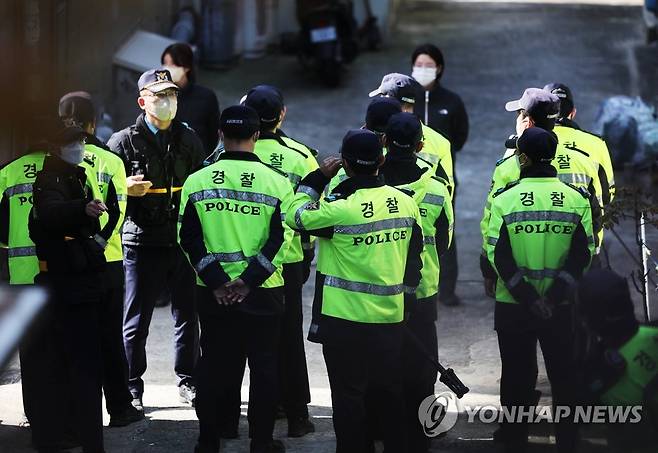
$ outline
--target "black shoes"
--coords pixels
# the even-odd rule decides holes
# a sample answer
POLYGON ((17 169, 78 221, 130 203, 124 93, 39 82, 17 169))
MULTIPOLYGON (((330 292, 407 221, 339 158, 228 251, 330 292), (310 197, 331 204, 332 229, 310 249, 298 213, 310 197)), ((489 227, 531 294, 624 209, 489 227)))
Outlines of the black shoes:
POLYGON ((288 437, 297 438, 305 436, 307 434, 315 432, 315 426, 308 417, 297 417, 292 419, 288 419, 288 437))
POLYGON ((196 392, 196 387, 188 382, 183 382, 179 387, 179 393, 181 402, 189 404, 193 407, 195 406, 196 392))
POLYGON ((272 440, 266 443, 257 443, 252 440, 250 447, 250 453, 283 453, 286 451, 285 447, 281 441, 277 440, 272 440))
MULTIPOLYGON (((144 419, 143 406, 141 411, 139 410, 132 404, 123 411, 117 414, 111 416, 109 424, 110 427, 121 427, 129 425, 140 420, 144 419)), ((140 406, 141 406, 141 401, 139 402, 140 406)))

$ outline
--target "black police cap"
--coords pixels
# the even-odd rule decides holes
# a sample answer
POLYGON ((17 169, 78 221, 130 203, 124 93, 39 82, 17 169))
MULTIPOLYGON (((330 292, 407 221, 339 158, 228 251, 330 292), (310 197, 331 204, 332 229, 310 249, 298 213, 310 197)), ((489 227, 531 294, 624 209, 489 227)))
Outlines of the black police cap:
POLYGON ((138 87, 139 91, 146 90, 156 93, 168 89, 172 89, 179 90, 178 86, 173 82, 170 71, 166 69, 152 69, 143 73, 138 80, 138 87))
POLYGON ((573 110, 574 106, 574 101, 572 92, 569 87, 562 83, 553 83, 546 85, 543 89, 556 95, 560 100, 560 117, 566 117, 573 110))
POLYGON ((243 104, 254 109, 258 114, 261 122, 268 123, 272 123, 278 120, 283 107, 283 99, 279 91, 269 86, 260 85, 249 90, 243 104))
POLYGON ((525 130, 522 135, 518 138, 516 146, 520 153, 527 155, 534 162, 549 162, 554 159, 558 143, 557 137, 554 133, 538 127, 533 127, 525 130))
POLYGON ((95 118, 95 109, 90 93, 83 91, 76 91, 65 94, 59 101, 58 114, 65 124, 71 126, 75 124, 80 125, 93 122, 95 118))
POLYGON ((506 103, 505 110, 512 112, 523 110, 527 112, 532 117, 536 119, 543 118, 554 119, 558 117, 560 104, 560 98, 554 94, 539 88, 527 88, 520 99, 512 101, 506 103))
POLYGON ((51 141, 53 145, 59 146, 63 146, 83 139, 87 137, 88 135, 85 130, 75 124, 74 126, 66 126, 58 130, 52 138, 51 141))
POLYGON ((240 105, 228 107, 222 111, 220 118, 220 129, 228 138, 246 138, 252 135, 260 129, 260 121, 257 112, 251 107, 240 105))
POLYGON ((401 104, 396 98, 379 97, 372 100, 367 109, 366 116, 366 127, 367 129, 377 133, 384 133, 388 122, 391 116, 401 112, 401 104))
POLYGON ((343 139, 341 149, 341 155, 345 160, 365 166, 376 166, 383 153, 382 145, 378 136, 374 133, 368 130, 360 129, 354 129, 348 131, 343 139))
POLYGON ((422 91, 422 86, 415 80, 411 77, 400 73, 392 73, 384 76, 380 85, 377 89, 370 92, 368 97, 383 96, 389 96, 397 99, 398 101, 410 104, 414 104, 417 98, 422 91))
POLYGON ((403 112, 393 115, 389 120, 386 129, 386 133, 387 145, 389 152, 398 150, 404 152, 414 152, 421 141, 423 136, 421 121, 412 113, 403 112))

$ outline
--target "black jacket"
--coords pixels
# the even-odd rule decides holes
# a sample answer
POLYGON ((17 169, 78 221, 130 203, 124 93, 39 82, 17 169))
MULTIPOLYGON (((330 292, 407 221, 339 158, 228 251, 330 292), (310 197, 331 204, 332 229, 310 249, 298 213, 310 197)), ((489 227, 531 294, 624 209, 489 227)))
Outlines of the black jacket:
POLYGON ((65 294, 71 303, 93 300, 100 294, 100 276, 105 267, 104 249, 93 237, 100 232, 99 220, 86 215, 85 207, 92 198, 91 192, 86 185, 86 174, 83 168, 71 165, 55 156, 47 156, 42 171, 38 172, 33 188, 33 206, 29 219, 29 227, 30 237, 35 244, 38 259, 47 263, 47 274, 53 282, 56 294, 65 294))
POLYGON ((217 145, 219 138, 218 133, 220 112, 218 100, 213 90, 190 82, 187 86, 179 91, 176 119, 185 123, 195 131, 203 143, 206 155, 212 153, 217 145))
POLYGON ((416 101, 415 106, 415 112, 421 119, 428 126, 444 135, 451 142, 451 149, 454 162, 454 154, 462 149, 467 139, 469 130, 469 121, 464 104, 459 95, 445 88, 437 81, 432 89, 429 92, 423 91, 421 98, 416 101))
POLYGON ((151 192, 142 197, 128 197, 128 201, 122 239, 124 244, 136 246, 173 246, 177 244, 177 220, 180 201, 180 189, 188 176, 201 167, 206 154, 202 144, 196 133, 180 121, 174 120, 168 130, 158 132, 158 136, 154 135, 148 127, 143 114, 137 118, 136 124, 113 134, 108 143, 109 148, 123 159, 127 175, 144 174, 144 179, 153 182, 151 192), (161 142, 159 135, 164 132, 164 138, 161 142))

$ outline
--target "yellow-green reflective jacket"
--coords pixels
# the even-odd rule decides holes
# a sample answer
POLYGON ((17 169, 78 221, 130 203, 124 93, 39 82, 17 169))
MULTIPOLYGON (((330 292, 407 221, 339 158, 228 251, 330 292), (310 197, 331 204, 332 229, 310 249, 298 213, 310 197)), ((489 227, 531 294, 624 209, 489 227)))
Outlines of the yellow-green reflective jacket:
POLYGON ((121 229, 124 220, 127 202, 127 186, 125 168, 122 160, 116 154, 89 143, 85 147, 85 157, 81 165, 87 170, 87 174, 93 173, 97 182, 101 200, 107 205, 109 210, 113 211, 112 215, 101 216, 101 235, 105 234, 106 225, 111 221, 109 236, 105 250, 105 257, 108 262, 122 261, 123 257, 121 238, 121 229))
POLYGON ((499 275, 496 287, 496 300, 500 302, 517 303, 507 289, 516 286, 522 279, 530 283, 540 296, 544 295, 558 276, 570 280, 561 273, 578 227, 581 225, 587 238, 587 246, 590 256, 594 254, 594 244, 591 209, 587 192, 559 181, 556 177, 534 177, 521 179, 517 184, 511 184, 495 193, 492 198, 491 213, 487 229, 485 249, 489 261, 499 275), (501 234, 507 234, 518 272, 507 279, 501 278, 501 270, 497 266, 495 258, 501 234))
MULTIPOLYGON (((420 275, 419 272, 412 288, 405 284, 405 272, 413 236, 417 242, 419 259, 422 248, 421 220, 419 210, 414 200, 402 191, 379 183, 360 188, 345 197, 334 193, 320 202, 321 187, 316 189, 303 184, 299 186, 292 203, 286 214, 286 222, 296 230, 311 232, 323 229, 323 235, 318 237, 319 248, 317 270, 324 277, 316 283, 323 285, 315 291, 320 291, 322 315, 349 321, 371 324, 386 324, 403 322, 404 314, 404 293, 415 293, 420 275)), ((357 177, 364 180, 369 178, 375 181, 376 177, 357 177)), ((308 176, 316 176, 317 171, 308 176)))
POLYGON ((197 274, 197 283, 215 289, 227 282, 239 277, 252 287, 272 288, 283 286, 282 265, 294 232, 283 224, 282 218, 292 199, 293 193, 286 174, 261 162, 254 153, 226 151, 219 156, 217 161, 189 176, 183 185, 178 228, 179 241, 197 274))
MULTIPOLYGON (((262 161, 283 172, 287 175, 291 185, 292 191, 294 191, 303 177, 304 177, 311 171, 309 161, 309 156, 298 149, 287 146, 283 138, 271 133, 262 133, 255 147, 254 152, 262 161)), ((288 249, 288 254, 285 258, 284 263, 296 263, 302 261, 304 257, 302 243, 300 234, 296 232, 288 249)))
POLYGON ((451 145, 449 140, 441 134, 430 127, 423 124, 422 126, 424 146, 418 155, 433 165, 435 169, 440 165, 448 179, 449 186, 454 187, 453 165, 451 151, 451 145))

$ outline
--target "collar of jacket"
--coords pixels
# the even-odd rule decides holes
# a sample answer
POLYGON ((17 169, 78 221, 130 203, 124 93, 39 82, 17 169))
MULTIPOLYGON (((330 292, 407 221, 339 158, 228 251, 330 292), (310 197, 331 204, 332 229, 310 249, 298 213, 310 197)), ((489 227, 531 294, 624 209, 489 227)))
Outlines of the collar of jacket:
MULTIPOLYGON (((136 132, 146 140, 151 143, 159 147, 159 143, 156 138, 156 135, 152 133, 147 124, 146 125, 145 113, 141 113, 138 117, 136 121, 135 128, 136 132)), ((171 134, 169 142, 172 142, 178 134, 180 130, 181 124, 179 124, 178 120, 174 119, 171 124, 169 128, 165 130, 171 134)))
POLYGON ((73 165, 63 160, 56 154, 51 154, 45 159, 43 168, 46 172, 50 172, 62 176, 75 176, 82 180, 87 178, 86 177, 85 169, 77 165, 73 165))
POLYGON ((225 151, 218 155, 217 161, 224 160, 239 160, 246 161, 261 162, 257 155, 255 153, 246 151, 225 151))
POLYGON ((520 178, 532 178, 553 177, 557 177, 557 169, 553 165, 546 163, 538 163, 532 165, 528 167, 523 168, 520 173, 520 178))
POLYGON ((86 141, 87 144, 90 144, 108 151, 111 151, 107 145, 100 140, 99 140, 95 135, 91 134, 87 136, 86 141))
POLYGON ((288 147, 286 143, 282 140, 282 136, 278 135, 275 132, 263 131, 259 133, 259 140, 274 140, 282 146, 287 147, 288 147))
POLYGON ((581 129, 578 124, 574 121, 568 118, 561 118, 557 120, 557 124, 561 126, 567 127, 579 130, 581 129))
POLYGON ((396 186, 413 182, 421 178, 427 169, 423 170, 415 163, 415 155, 392 153, 389 152, 386 156, 385 162, 380 171, 384 178, 386 184, 396 186))
POLYGON ((347 179, 335 187, 332 193, 340 194, 346 197, 361 189, 373 188, 380 187, 385 185, 383 175, 356 175, 347 179))

